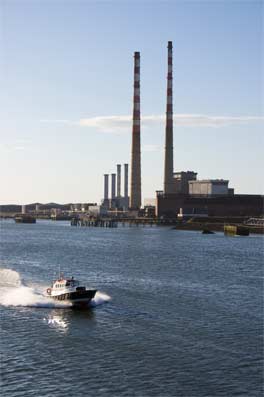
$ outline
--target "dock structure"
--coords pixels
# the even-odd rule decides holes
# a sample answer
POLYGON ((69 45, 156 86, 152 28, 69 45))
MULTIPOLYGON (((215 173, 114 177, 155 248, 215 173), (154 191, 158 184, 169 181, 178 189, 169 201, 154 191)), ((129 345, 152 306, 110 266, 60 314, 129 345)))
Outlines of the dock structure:
POLYGON ((98 218, 88 217, 83 216, 79 217, 75 217, 71 219, 71 226, 88 227, 116 228, 120 226, 124 227, 128 226, 129 227, 133 227, 133 226, 137 227, 141 226, 143 227, 148 226, 152 227, 153 226, 170 225, 172 226, 176 223, 176 219, 169 219, 169 220, 154 218, 141 217, 135 218, 127 218, 123 217, 117 218, 105 218, 107 217, 98 218))
POLYGON ((229 235, 233 236, 237 235, 242 236, 248 236, 250 232, 250 228, 244 225, 224 225, 224 231, 225 235, 229 235))
POLYGON ((116 220, 110 219, 106 219, 96 218, 92 219, 80 218, 72 218, 71 222, 71 226, 91 227, 99 227, 114 228, 118 226, 118 224, 116 220))
POLYGON ((221 232, 227 232, 226 222, 230 223, 235 227, 238 231, 242 230, 243 231, 235 234, 240 234, 247 235, 247 233, 264 234, 264 230, 263 226, 250 226, 242 223, 241 219, 237 219, 237 221, 231 218, 227 219, 214 218, 201 218, 191 219, 188 221, 183 221, 176 218, 140 217, 90 217, 83 215, 71 218, 71 225, 81 227, 114 228, 122 227, 123 228, 127 227, 131 228, 134 227, 138 228, 151 227, 166 226, 176 230, 202 231, 206 229, 210 231, 221 232), (245 234, 244 228, 247 230, 245 234))

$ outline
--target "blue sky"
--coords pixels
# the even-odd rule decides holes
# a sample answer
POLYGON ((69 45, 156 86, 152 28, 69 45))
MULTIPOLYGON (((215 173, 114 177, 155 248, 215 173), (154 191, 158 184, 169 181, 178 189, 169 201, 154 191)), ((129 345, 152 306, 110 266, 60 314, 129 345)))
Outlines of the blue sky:
POLYGON ((226 178, 238 193, 263 193, 263 109, 261 101, 262 65, 261 54, 263 50, 263 3, 259 1, 75 1, 2 1, 0 3, 1 32, 0 41, 0 83, 2 88, 0 95, 1 136, 0 151, 1 203, 58 202, 76 202, 99 201, 103 193, 103 173, 114 172, 116 163, 130 163, 133 68, 133 51, 141 51, 142 174, 143 197, 154 197, 156 190, 162 189, 163 177, 166 82, 167 40, 173 40, 174 65, 174 170, 195 170, 200 178, 226 178))

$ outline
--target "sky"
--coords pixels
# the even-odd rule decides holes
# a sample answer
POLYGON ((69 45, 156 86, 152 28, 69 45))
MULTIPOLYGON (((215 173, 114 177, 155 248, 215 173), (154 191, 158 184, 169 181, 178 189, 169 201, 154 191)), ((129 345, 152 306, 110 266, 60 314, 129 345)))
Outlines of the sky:
POLYGON ((176 1, 147 1, 9 0, 0 0, 0 167, 0 204, 25 204, 35 202, 99 202, 103 196, 103 174, 116 172, 116 163, 130 163, 132 119, 133 77, 133 55, 136 50, 141 52, 141 116, 142 186, 143 198, 155 197, 155 190, 162 190, 164 161, 167 55, 167 41, 173 41, 174 167, 175 171, 190 170, 198 172, 198 179, 229 179, 229 187, 234 187, 237 194, 263 194, 263 129, 263 25, 263 1, 176 1))

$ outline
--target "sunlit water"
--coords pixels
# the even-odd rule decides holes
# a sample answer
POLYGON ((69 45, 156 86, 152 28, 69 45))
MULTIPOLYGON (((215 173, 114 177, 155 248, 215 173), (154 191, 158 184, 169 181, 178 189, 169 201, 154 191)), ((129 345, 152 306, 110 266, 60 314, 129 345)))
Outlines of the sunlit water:
POLYGON ((111 229, 70 227, 67 222, 51 222, 39 221, 34 225, 15 224, 11 221, 0 221, 0 257, 1 373, 1 396, 118 396, 159 397, 240 396, 262 396, 263 346, 262 332, 263 252, 263 237, 257 236, 229 238, 220 233, 213 235, 203 235, 197 232, 171 230, 167 228, 123 228, 111 229), (44 296, 44 292, 60 267, 69 276, 73 275, 90 287, 99 289, 90 307, 84 310, 73 310, 70 305, 53 302, 44 296))

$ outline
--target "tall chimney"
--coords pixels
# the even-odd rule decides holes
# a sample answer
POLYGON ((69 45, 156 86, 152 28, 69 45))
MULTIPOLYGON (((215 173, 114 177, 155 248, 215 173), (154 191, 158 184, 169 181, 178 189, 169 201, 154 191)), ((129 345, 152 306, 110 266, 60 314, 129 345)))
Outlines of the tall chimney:
POLYGON ((173 88, 172 65, 172 41, 168 41, 168 64, 167 87, 167 96, 166 119, 166 126, 165 149, 165 157, 164 178, 164 193, 167 194, 173 193, 174 188, 173 179, 173 88))
POLYGON ((120 198, 121 196, 121 164, 117 164, 117 197, 120 198))
POLYGON ((108 200, 109 196, 109 174, 104 174, 104 200, 108 200))
POLYGON ((133 118, 132 141, 131 166, 131 185, 130 204, 130 208, 135 209, 140 209, 141 205, 141 164, 140 141, 140 53, 135 51, 134 56, 134 87, 133 110, 133 118))
POLYGON ((116 197, 116 174, 112 173, 111 176, 112 179, 111 184, 111 198, 113 201, 116 197))
POLYGON ((127 198, 128 196, 128 164, 124 164, 124 197, 127 198))

